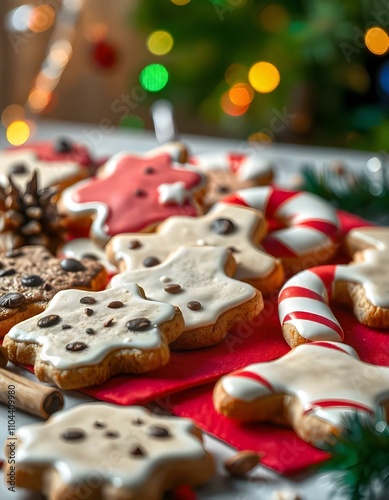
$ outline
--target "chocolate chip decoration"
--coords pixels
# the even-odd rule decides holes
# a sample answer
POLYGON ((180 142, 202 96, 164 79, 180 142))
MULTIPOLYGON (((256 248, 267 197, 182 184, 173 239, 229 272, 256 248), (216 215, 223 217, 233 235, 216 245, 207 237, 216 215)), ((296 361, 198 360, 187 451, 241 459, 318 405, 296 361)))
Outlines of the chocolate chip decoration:
POLYGON ((235 229, 234 223, 229 219, 223 218, 219 218, 214 221, 211 226, 211 229, 218 234, 223 235, 229 234, 233 232, 235 229))
POLYGON ((103 422, 99 421, 95 421, 94 423, 94 427, 99 428, 105 428, 106 426, 107 425, 103 422))
POLYGON ((21 163, 17 163, 19 164, 15 164, 10 167, 9 172, 10 175, 24 175, 29 173, 29 169, 28 168, 25 164, 21 163))
POLYGON ((12 268, 8 268, 10 269, 6 269, 0 270, 0 277, 4 277, 11 276, 15 274, 16 274, 16 270, 12 268))
POLYGON ((221 194, 225 194, 230 192, 230 188, 228 186, 224 185, 220 185, 219 187, 218 185, 217 191, 221 194))
POLYGON ((0 298, 0 307, 9 308, 16 308, 22 305, 26 300, 26 298, 22 294, 14 292, 13 292, 5 294, 1 297, 0 298))
POLYGON ((113 431, 108 431, 104 433, 104 436, 109 438, 113 438, 114 439, 119 437, 121 435, 117 432, 113 431))
POLYGON ((114 318, 110 317, 112 318, 110 318, 105 322, 103 326, 105 327, 109 327, 112 326, 113 322, 114 322, 114 318))
POLYGON ((59 316, 55 314, 53 314, 43 317, 38 320, 37 325, 38 327, 45 328, 57 325, 60 321, 61 320, 60 316, 59 316))
POLYGON ((61 330, 67 330, 72 328, 72 326, 68 324, 63 324, 61 328, 63 329, 61 330))
POLYGON ((160 438, 172 437, 168 429, 164 427, 155 425, 153 425, 149 427, 147 432, 149 436, 160 438))
POLYGON ((67 139, 61 138, 57 140, 55 144, 55 151, 59 153, 67 153, 71 152, 73 148, 72 143, 67 139))
POLYGON ((68 429, 61 435, 62 439, 66 440, 67 441, 77 441, 86 437, 85 433, 81 430, 75 429, 68 429))
POLYGON ((136 189, 134 193, 136 197, 143 197, 147 196, 146 190, 145 192, 143 189, 137 188, 139 189, 136 189))
POLYGON ((88 317, 89 316, 93 315, 94 311, 92 310, 94 309, 88 308, 85 309, 85 313, 88 317))
POLYGON ((88 296, 86 296, 80 299, 80 303, 85 304, 91 305, 96 303, 96 299, 92 297, 88 296))
POLYGON ((143 245, 137 240, 132 240, 130 241, 129 241, 127 246, 129 250, 130 249, 137 249, 141 247, 143 245))
POLYGON ((141 426, 145 424, 144 420, 143 420, 139 418, 136 419, 131 422, 131 423, 136 426, 141 426))
POLYGON ((130 450, 130 455, 136 457, 142 457, 146 455, 145 451, 139 446, 135 446, 131 449, 130 450))
POLYGON ((74 352, 85 350, 88 346, 85 343, 76 341, 74 342, 68 343, 66 346, 66 350, 74 352))
POLYGON ((179 284, 175 284, 171 283, 173 284, 169 284, 164 287, 164 291, 168 293, 173 294, 179 293, 182 289, 180 285, 179 284))
POLYGON ((229 246, 231 247, 227 247, 227 250, 231 252, 232 253, 240 253, 240 249, 239 251, 236 247, 233 246, 229 246))
POLYGON ((151 323, 150 322, 147 318, 138 318, 128 321, 126 325, 129 330, 138 331, 143 331, 149 328, 151 323))
POLYGON ((46 283, 45 282, 44 288, 43 286, 44 291, 51 291, 53 288, 50 284, 46 283))
POLYGON ((115 309, 117 309, 123 307, 123 302, 116 300, 117 301, 113 301, 108 304, 108 308, 115 309))
POLYGON ((89 335, 93 335, 95 334, 95 330, 92 328, 86 328, 85 332, 89 335))
POLYGON ((144 173, 148 175, 153 174, 156 172, 155 168, 151 166, 149 166, 144 169, 144 173))
POLYGON ((200 310, 202 306, 200 302, 196 301, 191 301, 187 303, 187 307, 191 310, 195 311, 200 310))
POLYGON ((75 259, 69 258, 65 258, 67 259, 63 259, 60 261, 60 265, 63 270, 67 272, 76 272, 83 271, 85 270, 85 266, 79 261, 75 259))
POLYGON ((36 287, 42 285, 44 282, 40 276, 32 274, 33 275, 30 275, 22 276, 21 281, 22 285, 26 286, 27 287, 36 287))
POLYGON ((161 262, 160 261, 158 258, 151 256, 147 257, 143 260, 143 265, 146 267, 152 267, 157 265, 161 262))

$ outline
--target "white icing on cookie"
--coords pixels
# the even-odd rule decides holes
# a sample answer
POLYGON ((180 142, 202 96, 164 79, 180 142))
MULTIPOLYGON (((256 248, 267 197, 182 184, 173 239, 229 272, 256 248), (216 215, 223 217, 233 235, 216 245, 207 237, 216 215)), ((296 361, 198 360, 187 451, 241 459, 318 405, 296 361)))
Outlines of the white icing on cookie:
POLYGON ((218 204, 205 216, 195 218, 182 216, 171 217, 158 227, 158 232, 150 234, 142 233, 132 233, 115 236, 107 246, 107 250, 121 267, 127 270, 142 268, 144 259, 151 256, 155 257, 162 261, 174 250, 180 245, 210 245, 233 249, 233 255, 238 265, 237 271, 234 278, 245 281, 267 277, 275 268, 277 260, 258 249, 259 237, 254 235, 264 223, 263 218, 259 213, 252 210, 231 205, 218 204), (220 234, 213 229, 215 222, 219 219, 227 219, 233 223, 234 228, 232 232, 225 234, 220 234), (134 248, 130 248, 133 241, 141 244, 134 248))
POLYGON ((38 170, 38 177, 39 187, 43 189, 60 184, 73 179, 79 177, 82 172, 82 168, 75 162, 69 161, 63 161, 49 162, 38 160, 37 156, 34 152, 26 150, 19 151, 0 151, 0 185, 5 186, 9 185, 8 177, 12 171, 12 167, 25 166, 25 172, 20 169, 20 173, 13 174, 12 179, 18 189, 24 189, 31 177, 33 170, 38 170))
POLYGON ((104 250, 95 243, 92 239, 88 238, 78 238, 72 240, 68 242, 61 248, 60 253, 64 256, 78 259, 82 259, 86 255, 96 256, 98 262, 102 264, 107 270, 109 274, 115 274, 119 271, 117 269, 107 258, 104 250))
POLYGON ((360 361, 356 352, 350 346, 333 342, 314 342, 300 345, 282 357, 274 361, 250 365, 221 379, 221 383, 225 392, 234 399, 250 402, 258 398, 272 394, 289 394, 297 398, 301 405, 303 414, 312 414, 341 428, 343 416, 347 413, 359 411, 365 414, 373 414, 377 406, 389 396, 389 368, 372 365, 360 361))
POLYGON ((58 292, 51 301, 48 308, 44 312, 13 326, 7 335, 12 341, 39 344, 43 346, 38 355, 41 360, 49 363, 59 369, 67 369, 97 364, 105 358, 108 354, 120 349, 140 349, 145 350, 158 348, 161 344, 161 335, 159 329, 159 325, 173 319, 176 312, 174 307, 168 304, 144 299, 137 285, 128 282, 122 286, 99 292, 94 292, 78 290, 67 290, 58 292), (138 331, 129 328, 126 322, 139 318, 147 318, 151 324, 145 329, 138 331), (57 315, 61 318, 58 323, 48 327, 39 327, 37 322, 50 315, 57 315), (86 348, 76 351, 68 350, 66 346, 75 342, 85 343, 86 348), (121 301, 124 305, 119 308, 110 308, 109 304, 114 301, 121 301), (97 301, 93 304, 79 302, 85 297, 91 297, 97 301), (91 315, 86 314, 86 308, 93 310, 91 315), (70 329, 63 329, 63 325, 71 325, 70 329), (112 323, 106 326, 107 321, 113 317, 112 323), (90 328, 94 330, 92 334, 86 332, 90 328))
POLYGON ((156 300, 167 302, 180 308, 185 321, 185 331, 214 324, 223 313, 253 298, 256 292, 252 286, 228 277, 224 271, 228 256, 228 251, 223 248, 205 246, 203 247, 179 247, 164 263, 145 269, 141 269, 123 272, 113 277, 111 282, 113 286, 135 281, 144 289, 147 297, 156 300), (181 287, 180 291, 173 293, 166 292, 164 287, 176 284, 181 287), (200 302, 201 308, 197 310, 190 310, 187 304, 192 301, 200 302), (159 280, 162 275, 172 280, 166 285, 159 280))
POLYGON ((158 186, 157 190, 159 195, 158 199, 161 204, 172 204, 182 205, 186 199, 190 196, 190 192, 185 188, 185 184, 182 182, 176 182, 171 184, 165 183, 158 186))
POLYGON ((204 460, 204 467, 209 466, 209 476, 213 475, 212 461, 204 449, 200 438, 194 435, 195 427, 189 419, 173 417, 160 417, 139 406, 125 407, 99 403, 90 403, 77 406, 69 410, 55 413, 47 422, 24 426, 18 429, 17 434, 18 445, 16 455, 17 466, 24 469, 28 468, 53 467, 58 473, 62 482, 71 486, 84 485, 109 484, 115 489, 133 489, 139 496, 152 477, 165 469, 167 487, 170 487, 169 474, 175 474, 175 468, 182 461, 194 461, 193 467, 195 472, 199 466, 198 461, 204 460), (156 428, 168 432, 167 436, 157 437, 154 432, 156 428), (79 438, 67 439, 71 432, 78 433, 79 438))

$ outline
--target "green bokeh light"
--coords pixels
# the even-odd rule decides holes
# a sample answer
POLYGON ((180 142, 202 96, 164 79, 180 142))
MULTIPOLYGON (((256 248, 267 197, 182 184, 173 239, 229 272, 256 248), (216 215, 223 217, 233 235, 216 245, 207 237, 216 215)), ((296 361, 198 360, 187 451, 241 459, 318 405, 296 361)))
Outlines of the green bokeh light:
POLYGON ((150 64, 141 71, 139 79, 141 84, 144 89, 150 92, 157 92, 163 89, 166 85, 168 81, 169 77, 168 71, 163 65, 159 64, 150 64))

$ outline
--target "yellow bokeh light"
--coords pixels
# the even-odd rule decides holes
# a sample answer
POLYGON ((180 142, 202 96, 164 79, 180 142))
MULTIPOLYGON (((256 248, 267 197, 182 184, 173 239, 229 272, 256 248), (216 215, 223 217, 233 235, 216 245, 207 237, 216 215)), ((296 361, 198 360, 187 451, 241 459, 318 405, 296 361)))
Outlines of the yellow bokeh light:
POLYGON ((28 22, 28 26, 31 31, 36 33, 40 33, 45 31, 51 27, 55 19, 55 12, 53 8, 49 5, 41 5, 33 8, 30 15, 28 22))
POLYGON ((247 84, 243 83, 239 83, 234 85, 229 91, 229 98, 232 103, 238 106, 246 106, 250 104, 254 97, 254 92, 251 86, 247 84))
POLYGON ((270 4, 263 8, 260 14, 260 21, 263 28, 267 31, 273 33, 280 33, 286 29, 290 21, 288 13, 284 7, 280 5, 276 4, 270 4))
POLYGON ((222 95, 220 103, 222 109, 225 113, 230 115, 231 116, 238 116, 242 115, 248 110, 249 106, 249 105, 240 106, 233 103, 230 98, 229 94, 229 90, 222 95))
POLYGON ((272 64, 268 62, 261 61, 254 64, 250 69, 248 74, 248 78, 251 85, 255 90, 261 93, 268 93, 272 91, 279 85, 280 79, 280 74, 277 68, 272 64))
POLYGON ((13 122, 7 127, 6 134, 7 139, 10 144, 16 146, 24 144, 28 139, 30 135, 30 127, 25 121, 19 120, 13 122))
POLYGON ((24 118, 25 114, 24 108, 20 105, 16 104, 12 104, 8 106, 2 111, 1 118, 1 123, 2 123, 4 127, 8 127, 11 123, 18 120, 22 120, 24 118))
POLYGON ((367 47, 373 54, 378 55, 382 55, 386 53, 389 47, 389 38, 386 32, 382 29, 378 27, 369 28, 365 34, 365 43, 367 47))
POLYGON ((181 6, 188 4, 191 0, 171 0, 172 3, 176 5, 181 6))
POLYGON ((146 43, 149 51, 155 55, 163 55, 167 54, 171 51, 174 42, 171 34, 165 31, 159 30, 161 31, 154 31, 148 38, 146 43))
POLYGON ((31 110, 35 112, 39 112, 43 110, 47 107, 50 102, 51 97, 52 93, 48 90, 43 88, 35 87, 30 93, 28 99, 28 104, 31 110))
POLYGON ((248 137, 248 141, 251 142, 267 143, 271 143, 272 141, 272 137, 271 137, 267 134, 263 132, 257 132, 252 134, 248 137))

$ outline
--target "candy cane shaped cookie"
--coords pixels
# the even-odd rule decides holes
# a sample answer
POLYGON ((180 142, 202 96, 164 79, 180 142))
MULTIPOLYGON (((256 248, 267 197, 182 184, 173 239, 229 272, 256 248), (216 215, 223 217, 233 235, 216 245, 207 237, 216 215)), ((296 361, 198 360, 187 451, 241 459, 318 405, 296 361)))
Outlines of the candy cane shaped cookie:
POLYGON ((207 176, 208 181, 205 202, 206 206, 211 206, 228 194, 243 189, 256 186, 269 184, 272 180, 273 176, 272 164, 270 160, 263 157, 263 155, 253 151, 245 154, 234 152, 222 152, 211 152, 197 155, 190 158, 189 163, 194 165, 207 176))
POLYGON ((215 387, 213 398, 216 411, 228 417, 244 421, 271 422, 292 427, 301 439, 314 444, 327 439, 342 430, 344 416, 356 411, 363 418, 372 418, 378 404, 389 410, 388 388, 389 384, 389 368, 377 366, 362 362, 353 348, 345 344, 321 341, 300 345, 275 361, 252 364, 221 378, 215 387))
POLYGON ((337 239, 340 224, 334 208, 325 201, 311 193, 289 191, 269 186, 261 186, 238 191, 234 194, 221 199, 225 203, 231 203, 251 207, 263 212, 267 221, 274 221, 286 227, 271 232, 262 243, 266 251, 272 255, 282 259, 285 269, 290 273, 328 262, 337 250, 337 239))
POLYGON ((350 265, 337 265, 319 266, 301 272, 286 282, 279 294, 279 316, 285 338, 289 345, 294 346, 308 341, 323 340, 343 341, 343 331, 328 305, 331 298, 353 306, 354 313, 359 322, 373 328, 389 328, 389 275, 386 271, 389 265, 389 228, 369 228, 354 229, 347 235, 346 242, 350 252, 354 252, 354 258, 350 265))

